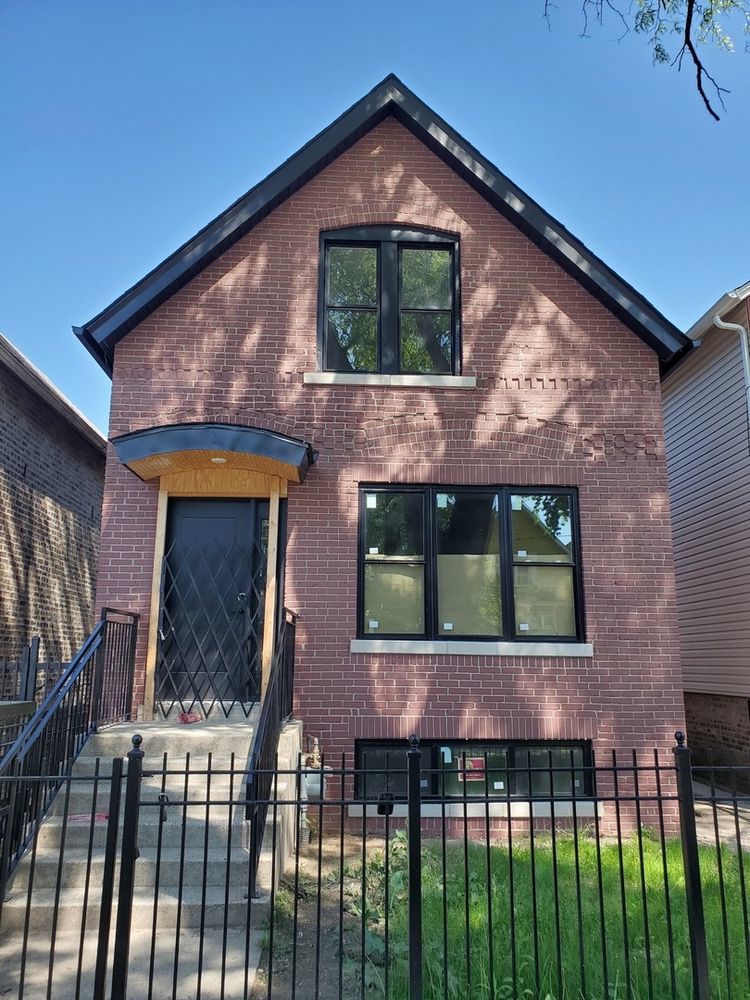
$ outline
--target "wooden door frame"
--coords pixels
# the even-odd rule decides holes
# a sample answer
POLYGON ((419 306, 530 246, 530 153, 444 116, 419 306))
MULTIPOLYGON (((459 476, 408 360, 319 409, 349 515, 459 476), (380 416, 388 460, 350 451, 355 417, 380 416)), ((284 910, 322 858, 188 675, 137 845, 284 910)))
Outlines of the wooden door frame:
POLYGON ((154 715, 158 631, 161 596, 162 563, 165 549, 168 505, 170 499, 264 499, 269 501, 269 513, 263 641, 261 660, 261 699, 266 691, 273 656, 277 610, 280 500, 287 497, 287 481, 279 477, 245 470, 212 468, 201 470, 190 470, 160 476, 156 511, 149 622, 146 656, 143 707, 143 721, 153 721, 154 715))

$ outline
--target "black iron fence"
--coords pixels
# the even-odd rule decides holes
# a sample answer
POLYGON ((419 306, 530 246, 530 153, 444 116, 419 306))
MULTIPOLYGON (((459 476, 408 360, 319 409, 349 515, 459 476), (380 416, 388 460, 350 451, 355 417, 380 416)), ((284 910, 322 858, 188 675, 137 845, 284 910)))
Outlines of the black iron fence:
POLYGON ((5 756, 15 743, 25 726, 36 710, 36 701, 16 701, 0 701, 0 761, 5 756))
POLYGON ((131 719, 134 660, 138 615, 107 608, 103 610, 100 620, 81 648, 33 713, 16 717, 16 739, 6 749, 0 761, 0 893, 38 829, 41 822, 89 736, 102 723, 131 719))
POLYGON ((0 657, 0 701, 33 701, 40 702, 54 685, 57 679, 67 666, 63 660, 39 662, 40 637, 36 636, 22 649, 18 659, 10 659, 6 657, 0 657))
MULTIPOLYGON (((548 1000, 700 1000, 750 997, 750 930, 747 892, 750 797, 737 792, 738 769, 693 768, 684 742, 664 754, 618 756, 582 769, 581 760, 523 768, 512 795, 508 772, 486 760, 454 761, 462 790, 450 796, 444 767, 433 775, 415 740, 383 768, 322 759, 314 772, 300 766, 264 770, 268 791, 262 801, 247 798, 247 766, 238 760, 217 768, 210 759, 144 762, 140 738, 135 736, 124 781, 122 761, 86 760, 87 772, 65 777, 46 821, 37 827, 0 908, 0 983, 11 983, 19 998, 243 998, 340 998, 548 1000), (258 823, 260 803, 265 807, 259 862, 255 869, 247 813, 258 823)), ((18 777, 0 775, 0 795, 20 781, 18 777)), ((24 776, 44 790, 49 778, 24 776)))

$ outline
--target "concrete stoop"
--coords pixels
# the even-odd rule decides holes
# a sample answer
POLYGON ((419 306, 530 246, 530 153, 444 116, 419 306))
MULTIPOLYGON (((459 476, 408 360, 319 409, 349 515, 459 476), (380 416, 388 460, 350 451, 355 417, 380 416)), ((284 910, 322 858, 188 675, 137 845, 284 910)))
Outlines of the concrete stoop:
MULTIPOLYGON (((61 791, 39 831, 33 868, 30 851, 17 869, 5 899, 0 920, 0 996, 17 985, 24 960, 25 997, 45 995, 50 960, 53 965, 53 1000, 90 996, 100 911, 112 757, 127 754, 134 731, 142 734, 144 755, 130 952, 129 996, 134 999, 147 996, 149 976, 154 977, 153 999, 196 995, 198 978, 203 999, 241 997, 254 982, 269 910, 272 872, 277 883, 295 849, 295 778, 278 779, 277 798, 291 803, 276 808, 276 837, 272 836, 273 809, 269 809, 259 868, 256 897, 248 902, 249 860, 249 825, 245 818, 243 775, 214 773, 229 770, 233 753, 235 770, 244 771, 251 750, 259 712, 255 709, 247 721, 212 718, 189 726, 162 721, 114 726, 92 737, 77 761, 69 792, 61 791), (28 930, 25 960, 22 950, 25 926, 28 930), (163 810, 157 797, 167 794, 163 810), (167 752, 167 770, 181 773, 162 773, 167 752)), ((278 750, 280 770, 295 768, 302 743, 302 724, 290 722, 282 732, 278 750)), ((119 873, 116 869, 111 939, 113 943, 119 873)))

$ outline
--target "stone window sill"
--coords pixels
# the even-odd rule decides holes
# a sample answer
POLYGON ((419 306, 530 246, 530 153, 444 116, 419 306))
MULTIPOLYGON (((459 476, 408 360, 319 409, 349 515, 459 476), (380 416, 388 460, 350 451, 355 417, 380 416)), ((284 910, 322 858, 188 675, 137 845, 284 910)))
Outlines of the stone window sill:
POLYGON ((593 645, 589 643, 573 642, 520 642, 506 641, 496 642, 452 640, 448 641, 393 639, 351 639, 349 652, 356 653, 442 655, 457 655, 547 657, 562 657, 591 658, 594 654, 593 645))
MULTIPOLYGON (((423 818, 442 818, 444 808, 446 818, 464 818, 464 806, 462 798, 459 802, 446 803, 445 807, 439 802, 422 802, 420 811, 423 818)), ((468 802, 466 808, 466 818, 483 818, 488 815, 492 818, 507 817, 507 802, 499 801, 490 802, 487 808, 483 798, 480 802, 468 802)), ((530 814, 530 805, 535 818, 549 818, 553 813, 549 802, 511 801, 511 818, 527 818, 530 814)), ((593 818, 596 810, 601 818, 605 815, 603 803, 596 804, 589 802, 576 803, 576 818, 593 818)), ((573 816, 573 799, 559 800, 555 800, 554 815, 556 819, 573 816)), ((407 814, 407 806, 399 803, 394 805, 392 818, 405 818, 407 814)), ((357 818, 362 816, 363 804, 357 804, 348 806, 348 816, 357 818)), ((377 804, 367 804, 367 817, 378 817, 377 804)))
POLYGON ((394 388, 432 388, 455 389, 475 389, 477 381, 476 376, 438 375, 409 375, 321 372, 303 372, 303 383, 313 385, 339 385, 382 386, 394 388))

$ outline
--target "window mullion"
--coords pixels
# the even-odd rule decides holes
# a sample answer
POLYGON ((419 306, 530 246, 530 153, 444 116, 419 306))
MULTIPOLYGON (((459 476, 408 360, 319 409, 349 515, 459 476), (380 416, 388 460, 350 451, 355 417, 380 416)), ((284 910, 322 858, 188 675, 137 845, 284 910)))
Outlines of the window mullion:
POLYGON ((380 371, 385 374, 397 374, 399 369, 398 321, 399 317, 398 286, 398 243, 390 241, 385 241, 381 244, 380 299, 380 371))
POLYGON ((501 506, 502 528, 501 550, 501 587, 503 611, 503 634, 505 638, 512 639, 516 638, 514 588, 513 582, 512 525, 512 521, 510 505, 510 491, 505 488, 499 491, 499 495, 501 506))
POLYGON ((437 563, 435 538, 436 524, 434 513, 434 492, 431 488, 423 492, 424 512, 424 525, 425 535, 424 539, 425 561, 425 634, 427 639, 438 638, 437 619, 437 563))

